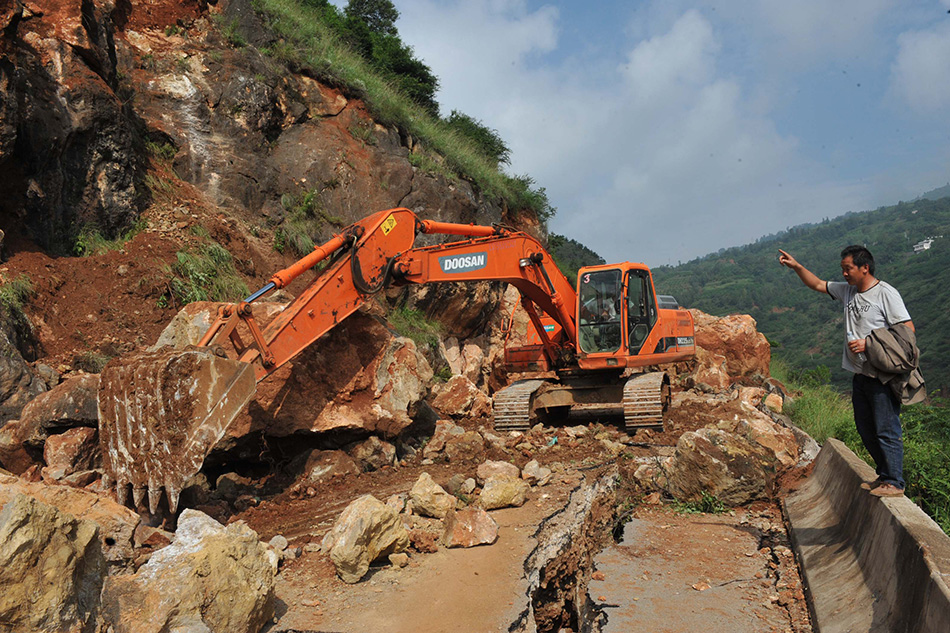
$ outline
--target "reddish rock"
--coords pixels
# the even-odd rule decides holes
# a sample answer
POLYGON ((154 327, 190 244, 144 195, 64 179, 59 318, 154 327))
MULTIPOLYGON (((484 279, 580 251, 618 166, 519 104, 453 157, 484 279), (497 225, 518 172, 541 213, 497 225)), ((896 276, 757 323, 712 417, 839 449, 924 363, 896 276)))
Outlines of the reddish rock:
POLYGON ((313 451, 308 458, 302 475, 299 480, 302 484, 311 485, 316 485, 325 483, 335 478, 358 474, 362 471, 354 459, 341 450, 333 450, 329 451, 313 451))
POLYGON ((765 378, 769 377, 770 346, 765 336, 757 331, 755 321, 750 315, 732 315, 720 318, 709 315, 695 309, 691 309, 696 330, 695 337, 697 346, 725 358, 726 371, 731 378, 750 377, 757 377, 765 378))
POLYGON ((491 399, 473 383, 470 379, 465 376, 458 375, 451 378, 446 384, 442 386, 432 405, 443 414, 457 419, 464 418, 484 419, 491 416, 492 408, 491 399))
POLYGON ((390 466, 395 463, 396 453, 396 448, 391 444, 382 440, 375 436, 371 436, 370 438, 352 447, 349 452, 351 456, 361 467, 366 472, 377 470, 386 466, 390 466))
POLYGON ((101 460, 99 449, 97 433, 95 429, 83 427, 66 430, 63 434, 49 436, 46 441, 44 447, 44 460, 47 465, 42 470, 43 479, 59 480, 78 471, 87 471, 96 467, 101 460))
POLYGON ((21 431, 21 424, 19 420, 12 420, 0 427, 0 466, 14 474, 22 474, 32 467, 40 465, 39 452, 36 448, 29 450, 23 439, 24 432, 21 431))
POLYGON ((470 507, 457 511, 450 511, 445 518, 445 530, 442 540, 447 548, 460 547, 467 548, 479 545, 490 545, 498 539, 498 525, 492 517, 482 508, 470 507))
POLYGON ((97 395, 100 377, 96 374, 86 374, 67 379, 50 390, 38 396, 25 407, 21 415, 21 422, 31 430, 31 436, 24 439, 41 441, 45 436, 58 430, 80 427, 88 427, 95 428, 98 424, 98 412, 97 395))
POLYGON ((465 431, 462 435, 454 436, 448 439, 444 451, 445 455, 452 462, 475 458, 480 456, 485 447, 485 440, 479 432, 475 431, 465 431))
POLYGON ((463 435, 466 432, 464 428, 449 421, 443 420, 439 420, 436 424, 435 432, 423 450, 423 456, 426 458, 432 458, 441 453, 445 448, 446 444, 451 438, 463 435))

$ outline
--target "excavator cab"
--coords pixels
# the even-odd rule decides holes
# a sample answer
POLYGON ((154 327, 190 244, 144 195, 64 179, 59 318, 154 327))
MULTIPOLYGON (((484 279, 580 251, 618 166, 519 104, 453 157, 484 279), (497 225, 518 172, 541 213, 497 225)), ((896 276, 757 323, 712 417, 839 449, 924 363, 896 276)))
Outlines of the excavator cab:
POLYGON ((610 267, 596 267, 581 269, 578 279, 578 350, 587 356, 606 355, 627 357, 639 355, 658 321, 658 311, 649 270, 639 265, 626 263, 610 267))

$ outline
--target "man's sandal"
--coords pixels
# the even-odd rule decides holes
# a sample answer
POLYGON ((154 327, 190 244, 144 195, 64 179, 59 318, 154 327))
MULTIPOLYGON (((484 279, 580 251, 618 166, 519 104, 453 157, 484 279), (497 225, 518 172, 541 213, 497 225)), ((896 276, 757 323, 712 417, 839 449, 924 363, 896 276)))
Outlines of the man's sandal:
POLYGON ((871 495, 879 497, 900 497, 904 495, 904 490, 893 485, 884 483, 886 484, 882 484, 870 491, 871 495))
POLYGON ((869 482, 864 482, 859 485, 862 490, 872 490, 878 487, 884 483, 879 479, 869 482))

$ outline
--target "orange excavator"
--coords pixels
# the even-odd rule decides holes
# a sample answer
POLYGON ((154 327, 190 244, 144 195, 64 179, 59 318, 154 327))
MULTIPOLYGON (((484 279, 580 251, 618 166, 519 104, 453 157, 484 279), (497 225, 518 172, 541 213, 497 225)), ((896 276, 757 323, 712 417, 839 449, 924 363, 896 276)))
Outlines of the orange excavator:
POLYGON ((118 501, 126 503, 130 487, 136 507, 142 505, 147 493, 150 512, 157 512, 164 488, 171 512, 176 510, 179 494, 188 479, 199 471, 208 453, 255 393, 257 385, 385 288, 412 284, 498 280, 517 287, 531 325, 526 343, 505 349, 509 371, 528 375, 493 394, 495 429, 526 430, 531 423, 561 414, 621 414, 628 431, 661 426, 670 402, 669 378, 663 371, 648 371, 651 366, 690 359, 695 354, 693 322, 688 310, 660 308, 648 267, 630 262, 581 268, 576 287, 560 272, 537 238, 507 227, 454 224, 421 219, 405 207, 376 213, 350 226, 287 269, 277 272, 264 287, 239 303, 222 306, 216 320, 195 347, 146 353, 113 359, 100 374, 99 403, 100 434, 107 485, 116 485, 118 501), (323 261, 322 272, 265 328, 258 327, 250 305, 270 291, 282 288, 323 261), (414 246, 418 234, 449 234, 465 239, 431 246, 414 246), (530 372, 554 377, 531 377, 530 372))

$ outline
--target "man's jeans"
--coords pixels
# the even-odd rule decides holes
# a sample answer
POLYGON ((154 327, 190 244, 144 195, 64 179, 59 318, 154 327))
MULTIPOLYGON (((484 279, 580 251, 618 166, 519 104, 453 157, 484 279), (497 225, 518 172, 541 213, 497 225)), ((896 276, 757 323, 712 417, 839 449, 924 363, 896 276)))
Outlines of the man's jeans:
POLYGON ((902 474, 903 466, 903 449, 901 424, 899 416, 900 410, 900 402, 889 388, 878 380, 859 374, 854 374, 852 385, 852 401, 856 426, 865 447, 875 462, 877 475, 881 481, 902 489, 906 486, 902 474))

